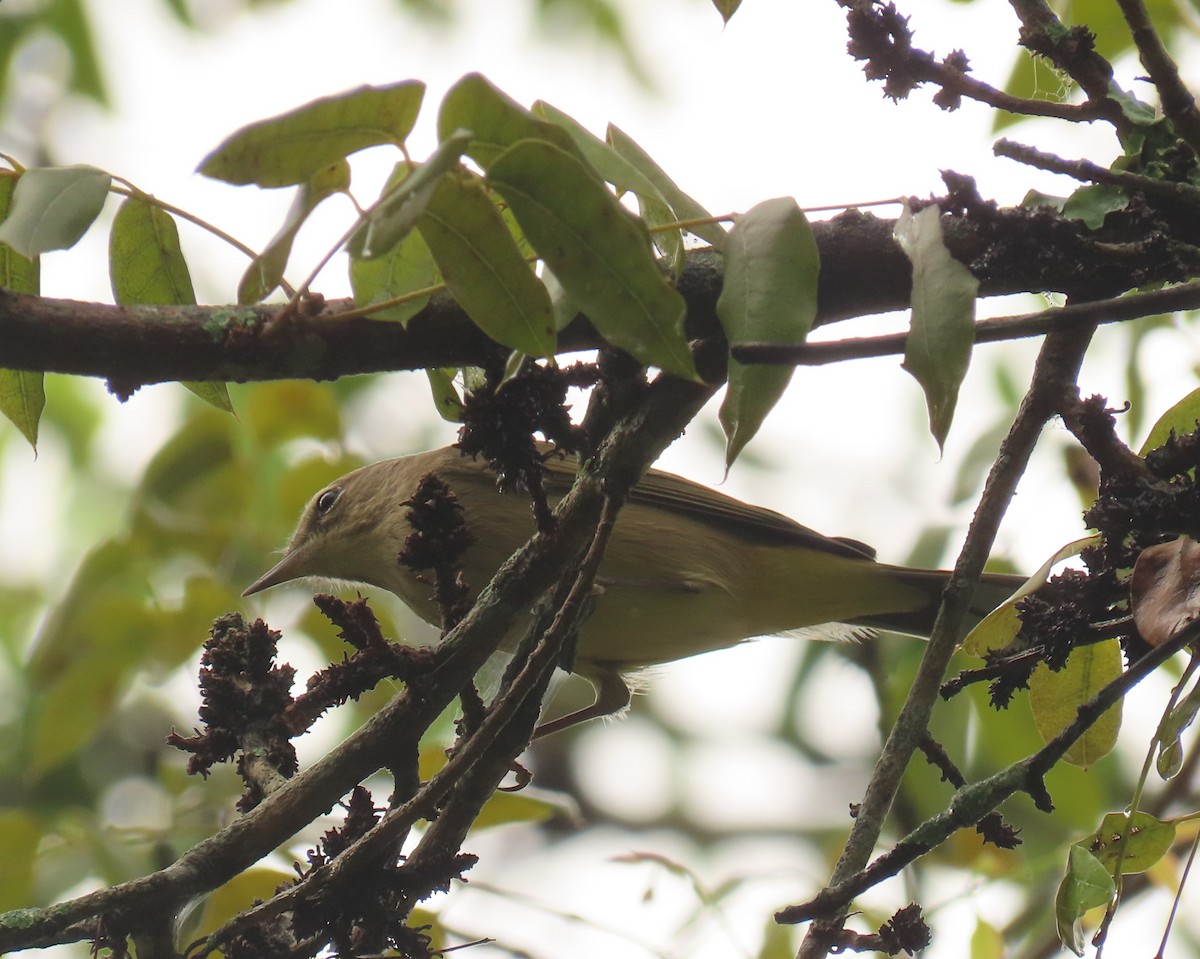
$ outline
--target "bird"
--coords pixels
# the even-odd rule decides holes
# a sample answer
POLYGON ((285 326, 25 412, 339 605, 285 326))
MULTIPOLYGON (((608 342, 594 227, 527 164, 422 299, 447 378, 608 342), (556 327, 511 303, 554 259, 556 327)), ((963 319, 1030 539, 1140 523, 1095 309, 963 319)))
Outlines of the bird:
MULTIPOLYGON (((857 540, 823 535, 778 512, 750 504, 668 472, 651 469, 631 491, 619 514, 595 580, 596 603, 579 631, 572 670, 593 684, 594 704, 537 726, 534 739, 625 709, 631 700, 630 678, 635 672, 768 635, 792 633, 834 639, 854 638, 878 629, 928 637, 950 572, 878 563, 873 549, 857 540)), ((431 473, 447 484, 459 503, 471 540, 460 566, 474 598, 504 561, 536 531, 528 495, 500 489, 486 465, 451 446, 373 463, 347 474, 313 494, 279 562, 244 590, 244 597, 290 581, 312 578, 371 585, 392 592, 424 620, 437 626, 441 616, 430 581, 396 559, 411 531, 406 503, 423 477, 431 473)), ((1025 578, 990 572, 979 583, 969 608, 975 623, 1013 594, 1025 578)), ((572 462, 551 457, 545 460, 544 487, 552 504, 566 494, 576 470, 572 462)), ((525 630, 517 626, 500 644, 511 653, 525 630)))

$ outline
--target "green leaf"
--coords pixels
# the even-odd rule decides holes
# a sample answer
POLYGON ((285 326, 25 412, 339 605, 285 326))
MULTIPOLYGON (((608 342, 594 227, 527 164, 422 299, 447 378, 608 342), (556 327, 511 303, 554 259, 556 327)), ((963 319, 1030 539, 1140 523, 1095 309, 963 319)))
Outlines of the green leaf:
POLYGON ((0 810, 0 845, 4 849, 5 867, 0 873, 0 910, 12 910, 27 906, 36 895, 34 891, 35 865, 39 862, 38 851, 43 835, 44 825, 34 814, 35 810, 18 808, 12 807, 0 810))
POLYGON ((36 452, 40 418, 45 406, 44 373, 32 371, 0 369, 0 410, 25 437, 36 452))
MULTIPOLYGON (((172 217, 145 197, 131 196, 121 204, 114 219, 110 234, 109 255, 110 280, 115 301, 123 305, 194 305, 196 300, 190 274, 180 246, 177 227, 172 217)), ((182 384, 202 400, 223 411, 233 413, 226 383, 201 381, 182 384)))
POLYGON ((443 420, 456 423, 461 422, 464 404, 455 385, 454 380, 457 370, 453 368, 428 368, 426 372, 437 411, 443 420))
POLYGON ((1100 826, 1092 836, 1081 842, 1111 875, 1115 873, 1119 861, 1121 875, 1144 872, 1160 860, 1172 846, 1176 832, 1175 826, 1144 812, 1136 811, 1129 815, 1123 812, 1105 814, 1100 826))
POLYGON ((969 365, 974 339, 974 313, 978 282, 966 267, 951 255, 943 241, 939 209, 932 205, 913 215, 906 205, 895 227, 896 240, 913 264, 911 325, 903 368, 916 378, 925 393, 931 432, 941 449, 953 419, 959 389, 969 365))
MULTIPOLYGON (((1036 726, 1044 741, 1049 741, 1076 718, 1078 707, 1090 699, 1102 688, 1121 674, 1122 667, 1119 643, 1115 640, 1108 640, 1100 643, 1074 648, 1062 670, 1052 671, 1044 664, 1039 664, 1030 679, 1030 703, 1036 726)), ((1121 702, 1108 709, 1067 751, 1064 758, 1068 763, 1087 768, 1109 752, 1115 744, 1121 721, 1121 702)))
MULTIPOLYGON (((678 187, 674 182, 645 152, 642 148, 620 129, 610 124, 607 130, 608 141, 618 153, 636 167, 656 186, 678 221, 696 221, 711 220, 712 216, 705 208, 678 187)), ((718 223, 695 223, 686 230, 707 242, 719 252, 723 249, 727 234, 726 230, 718 223)))
MULTIPOLYGON (((36 258, 21 255, 6 243, 0 242, 0 286, 14 292, 36 294, 40 291, 40 265, 36 258)), ((5 221, 10 213, 14 194, 19 178, 18 174, 7 171, 0 171, 0 221, 5 221)))
POLYGON ((382 144, 402 145, 414 126, 424 95, 425 85, 418 81, 406 81, 385 86, 363 86, 337 95, 321 98, 278 116, 247 125, 228 137, 199 164, 198 173, 236 185, 256 184, 267 189, 307 182, 321 171, 359 150, 382 144))
POLYGON ((282 281, 296 235, 314 209, 332 194, 348 191, 350 183, 350 168, 346 160, 340 158, 328 167, 319 171, 299 187, 284 222, 264 250, 255 257, 241 278, 237 293, 237 302, 242 305, 256 303, 268 296, 282 281))
POLYGON ((1074 191, 1066 200, 1062 207, 1062 213, 1067 217, 1081 221, 1090 229, 1097 230, 1102 227, 1107 214, 1123 210, 1128 206, 1129 196, 1123 188, 1110 184, 1089 184, 1074 191))
MULTIPOLYGON (((45 405, 44 374, 40 372, 0 369, 0 410, 18 429, 36 450, 39 421, 45 405)), ((40 291, 40 266, 36 259, 22 256, 6 244, 0 243, 0 287, 16 292, 34 294, 40 291)), ((0 222, 8 216, 17 182, 17 175, 3 172, 0 176, 0 222)))
POLYGON ((550 296, 519 250, 502 217, 477 176, 465 173, 442 177, 430 198, 417 227, 428 245, 451 294, 480 329, 497 342, 533 356, 552 356, 557 342, 550 296))
POLYGON ((568 115, 544 101, 536 101, 533 107, 534 112, 565 129, 589 164, 608 182, 622 192, 631 192, 637 197, 642 218, 650 228, 654 244, 671 263, 673 271, 677 276, 684 266, 684 248, 681 231, 678 227, 661 229, 677 219, 659 189, 644 172, 619 153, 609 144, 597 137, 568 115))
POLYGON ((18 179, 9 215, 0 226, 0 242, 6 243, 23 256, 34 257, 50 250, 69 248, 77 242, 99 214, 104 204, 111 181, 110 174, 91 166, 79 165, 64 167, 50 167, 25 170, 18 179))
POLYGON ((631 192, 637 195, 656 198, 662 202, 667 202, 655 184, 639 169, 609 144, 593 134, 572 117, 548 103, 540 100, 533 104, 533 113, 560 127, 568 133, 582 155, 601 177, 621 191, 631 192))
POLYGON ((644 225, 627 211, 574 154, 547 142, 530 140, 519 143, 494 160, 487 179, 508 201, 527 239, 607 342, 630 352, 641 362, 688 379, 697 377, 683 327, 686 304, 659 272, 644 225))
POLYGON ((459 166, 459 160, 470 140, 470 132, 459 130, 446 137, 425 163, 411 168, 398 164, 393 173, 393 178, 402 170, 409 170, 408 175, 394 183, 390 179, 383 196, 351 236, 347 244, 348 251, 353 258, 369 259, 385 255, 413 229, 442 177, 459 166))
MULTIPOLYGON (((363 307, 431 288, 440 282, 438 270, 428 246, 418 231, 411 231, 385 255, 373 259, 349 258, 350 280, 357 306, 363 307)), ((429 303, 430 294, 426 293, 371 314, 372 319, 406 323, 429 303)))
POLYGON ((472 137, 466 153, 486 171, 505 150, 522 140, 531 139, 547 141, 577 156, 581 156, 573 140, 563 128, 538 117, 501 91, 480 74, 472 72, 459 80, 447 93, 440 107, 438 119, 438 138, 444 141, 460 129, 471 131, 472 137))
POLYGON ((1065 946, 1080 956, 1084 955, 1086 944, 1081 921, 1084 914, 1090 909, 1106 905, 1115 894, 1115 883, 1103 865, 1085 848, 1077 843, 1070 847, 1066 874, 1060 885, 1056 896, 1055 909, 1059 937, 1065 946))
POLYGON ((1200 423, 1200 388, 1188 394, 1171 406, 1154 424, 1139 451, 1139 456, 1144 456, 1150 451, 1164 445, 1173 432, 1177 437, 1194 431, 1200 423))
MULTIPOLYGON (((737 218, 725 244, 723 285, 716 309, 730 345, 751 342, 792 344, 804 342, 816 315, 819 254, 809 223, 793 198, 779 198, 761 202, 737 218)), ((730 358, 727 391, 719 416, 726 438, 726 469, 730 467, 785 390, 795 369, 791 365, 743 364, 730 358)))
POLYGON ((190 305, 196 302, 192 280, 179 243, 177 227, 169 214, 145 198, 133 195, 122 202, 113 221, 109 246, 110 281, 115 301, 123 305, 190 305))
POLYGON ((87 15, 88 5, 81 0, 56 0, 56 2, 38 5, 45 11, 43 24, 66 46, 70 59, 69 89, 92 99, 98 104, 106 108, 112 105, 103 75, 94 34, 87 15))
POLYGON ((1156 768, 1162 780, 1171 780, 1181 771, 1183 758, 1182 735, 1193 723, 1197 714, 1200 710, 1200 685, 1195 685, 1171 710, 1161 721, 1154 737, 1159 750, 1156 760, 1156 768))

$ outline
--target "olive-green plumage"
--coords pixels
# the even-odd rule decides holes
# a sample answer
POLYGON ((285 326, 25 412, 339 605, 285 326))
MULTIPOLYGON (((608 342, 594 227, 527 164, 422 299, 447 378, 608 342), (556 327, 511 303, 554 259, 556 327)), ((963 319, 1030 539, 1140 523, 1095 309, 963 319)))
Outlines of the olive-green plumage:
MULTIPOLYGON (((668 473, 651 470, 635 489, 620 513, 597 577, 598 603, 581 628, 574 669, 595 685, 598 699, 591 708, 539 727, 539 736, 624 707, 630 698, 622 673, 730 646, 752 637, 833 624, 890 629, 923 636, 931 629, 948 573, 878 564, 869 548, 854 541, 823 536, 778 513, 750 505, 668 473)), ((456 448, 445 448, 373 464, 350 473, 316 494, 307 507, 281 561, 246 590, 245 595, 298 578, 317 577, 365 583, 392 591, 424 619, 435 624, 440 616, 429 584, 398 563, 397 555, 410 531, 404 504, 427 473, 437 474, 457 497, 473 541, 462 564, 465 578, 476 593, 535 530, 527 496, 498 493, 494 478, 482 465, 462 457, 456 448)), ((1017 588, 1020 577, 988 576, 976 592, 972 613, 981 618, 1017 588)), ((564 494, 574 470, 551 459, 546 484, 552 501, 564 494)), ((832 638, 844 638, 854 630, 836 626, 824 631, 832 638)), ((507 649, 520 638, 515 630, 507 649)))

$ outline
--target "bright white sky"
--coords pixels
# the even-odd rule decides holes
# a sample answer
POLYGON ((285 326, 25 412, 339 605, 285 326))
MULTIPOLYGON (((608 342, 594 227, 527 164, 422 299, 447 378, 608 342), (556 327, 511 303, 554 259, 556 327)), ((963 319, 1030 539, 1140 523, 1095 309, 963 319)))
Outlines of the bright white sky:
MULTIPOLYGON (((521 102, 546 98, 599 134, 610 120, 632 135, 687 190, 714 212, 738 211, 772 196, 794 195, 803 207, 940 192, 943 167, 976 176, 984 196, 1015 204, 1030 187, 1066 194, 1072 185, 991 156, 990 111, 969 104, 947 116, 922 93, 895 107, 846 55, 842 14, 834 0, 748 0, 726 28, 706 0, 660 0, 625 4, 658 91, 637 89, 615 57, 599 46, 531 43, 526 0, 463 0, 460 26, 443 36, 416 28, 384 0, 304 0, 256 15, 212 16, 212 31, 202 36, 178 29, 158 0, 109 0, 91 4, 117 109, 110 115, 84 103, 57 113, 50 138, 59 163, 89 162, 135 182, 139 187, 205 216, 254 247, 272 236, 291 197, 211 182, 192 173, 203 156, 236 127, 358 84, 417 78, 429 84, 426 107, 410 146, 416 158, 432 148, 437 103, 462 73, 477 69, 521 102)), ((828 533, 850 535, 876 544, 885 559, 901 562, 917 531, 931 522, 965 523, 966 514, 945 507, 958 463, 979 430, 990 423, 991 362, 981 362, 970 382, 942 464, 931 439, 915 461, 896 459, 911 446, 897 440, 924 422, 920 393, 894 359, 799 373, 786 410, 773 416, 752 452, 784 451, 786 481, 734 469, 726 490, 783 510, 828 533)), ((906 0, 918 44, 941 55, 962 46, 980 77, 1001 86, 1011 66, 1017 25, 1002 0, 957 4, 934 0, 906 0)), ((740 718, 752 726, 783 645, 766 642, 676 665, 659 680, 662 708, 696 712, 693 682, 711 683, 735 666, 747 669, 744 701, 729 697, 719 712, 709 699, 693 722, 718 738, 740 718)), ((1055 455, 1049 453, 1024 487, 1004 533, 1003 546, 1029 568, 1079 533, 1078 504, 1058 477, 1055 455)), ((138 470, 170 425, 159 413, 170 387, 144 390, 123 407, 112 401, 103 440, 126 470, 138 470)), ((109 300, 103 230, 93 230, 77 249, 45 257, 42 280, 47 295, 109 300)), ((238 255, 185 230, 199 297, 229 303, 244 263, 238 255)), ((1006 133, 1060 153, 1107 162, 1116 146, 1104 130, 1072 129, 1069 138, 1029 124, 1006 133)), ((66 467, 50 443, 36 464, 11 443, 3 465, 6 490, 52 490, 66 467)), ((52 497, 33 502, 24 494, 20 510, 0 510, 0 536, 34 545, 58 525, 52 497)), ((720 456, 698 427, 668 455, 667 465, 711 484, 721 481, 720 456)), ((347 223, 348 204, 334 200, 301 237, 291 274, 298 278, 347 223)), ((1121 348, 1115 336, 1108 357, 1089 362, 1086 387, 1122 403, 1121 348)), ((1191 370, 1177 348, 1160 356, 1163 385, 1150 419, 1190 386, 1191 370)), ((637 743, 633 724, 598 731, 597 741, 635 751, 654 769, 655 743, 637 743)), ((395 158, 387 152, 355 166, 359 196, 370 199, 395 158)), ((1018 385, 1028 379, 1030 350, 988 348, 979 357, 1005 356, 1018 385)), ((64 558, 50 552, 23 556, 23 572, 49 576, 64 558)), ((345 294, 344 261, 336 260, 315 288, 330 296, 345 294)), ((697 793, 752 780, 717 766, 697 793)), ((860 729, 848 723, 844 735, 871 739, 874 718, 866 715, 860 729)), ((826 684, 839 699, 856 678, 845 674, 826 684)), ((987 312, 1023 312, 1035 301, 1020 300, 987 312)), ((366 452, 393 456, 407 451, 377 448, 366 438, 366 452)), ((763 795, 715 798, 748 803, 763 795)), ((784 795, 809 791, 800 779, 784 795)), ((816 713, 838 705, 813 703, 816 713)))

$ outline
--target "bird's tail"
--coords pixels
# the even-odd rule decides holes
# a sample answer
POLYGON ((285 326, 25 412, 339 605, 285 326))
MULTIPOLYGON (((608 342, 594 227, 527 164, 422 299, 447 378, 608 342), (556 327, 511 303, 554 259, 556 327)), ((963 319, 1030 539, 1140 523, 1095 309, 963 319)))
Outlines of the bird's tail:
MULTIPOLYGON (((909 585, 919 588, 929 596, 929 602, 920 608, 907 611, 866 616, 851 621, 853 625, 898 632, 927 638, 932 631, 934 623, 950 573, 946 571, 927 570, 893 567, 894 572, 909 585)), ((1009 598, 1026 581, 1024 576, 999 573, 984 573, 972 598, 963 634, 972 629, 985 617, 1009 598)))

